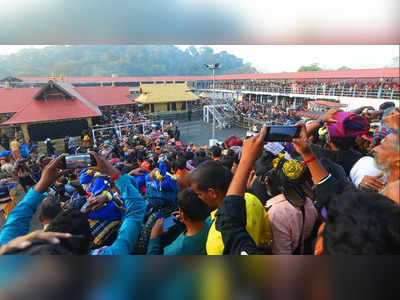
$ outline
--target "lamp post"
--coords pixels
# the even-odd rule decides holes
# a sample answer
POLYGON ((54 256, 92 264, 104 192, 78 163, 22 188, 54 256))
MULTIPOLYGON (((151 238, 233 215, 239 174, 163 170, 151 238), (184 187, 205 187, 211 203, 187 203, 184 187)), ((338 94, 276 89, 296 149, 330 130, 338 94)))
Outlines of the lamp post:
POLYGON ((206 68, 210 70, 212 70, 213 80, 213 100, 212 104, 213 110, 213 116, 212 133, 212 139, 210 142, 210 144, 214 144, 216 143, 215 138, 215 70, 220 68, 220 64, 218 63, 214 63, 216 64, 205 64, 206 68))

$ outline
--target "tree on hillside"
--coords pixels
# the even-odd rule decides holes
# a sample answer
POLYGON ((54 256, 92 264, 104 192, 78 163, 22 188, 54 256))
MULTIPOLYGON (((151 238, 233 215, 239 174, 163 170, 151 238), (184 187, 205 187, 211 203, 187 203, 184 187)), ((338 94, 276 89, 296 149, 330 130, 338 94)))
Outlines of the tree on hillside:
POLYGON ((313 63, 307 66, 301 66, 298 70, 298 72, 304 72, 315 71, 319 71, 323 70, 319 65, 319 63, 313 63))
POLYGON ((114 74, 121 76, 133 76, 196 75, 207 75, 211 74, 203 65, 219 62, 221 66, 217 74, 250 73, 257 73, 256 69, 249 64, 245 64, 243 60, 225 51, 215 53, 211 47, 204 46, 198 48, 191 46, 184 51, 172 45, 160 46, 127 45, 115 46, 92 46, 78 45, 62 46, 52 46, 41 49, 24 49, 15 54, 7 55, 0 55, 0 78, 8 76, 48 76, 54 72, 59 76, 60 72, 65 76, 110 76, 114 74))

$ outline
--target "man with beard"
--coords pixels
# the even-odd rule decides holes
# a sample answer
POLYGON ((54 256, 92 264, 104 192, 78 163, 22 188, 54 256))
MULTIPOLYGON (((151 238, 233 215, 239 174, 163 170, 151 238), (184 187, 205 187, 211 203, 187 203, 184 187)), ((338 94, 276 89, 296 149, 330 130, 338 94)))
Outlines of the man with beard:
POLYGON ((400 205, 400 137, 400 132, 397 130, 392 133, 386 136, 382 141, 380 145, 372 149, 378 167, 382 170, 383 174, 387 177, 387 183, 383 190, 381 190, 381 194, 385 195, 393 200, 400 205))

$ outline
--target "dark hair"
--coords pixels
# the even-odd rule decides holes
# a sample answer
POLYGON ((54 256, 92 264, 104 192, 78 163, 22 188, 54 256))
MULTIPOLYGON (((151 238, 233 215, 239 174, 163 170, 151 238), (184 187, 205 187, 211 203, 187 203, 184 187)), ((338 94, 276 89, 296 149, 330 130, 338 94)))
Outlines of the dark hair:
POLYGON ((205 191, 211 188, 219 190, 225 194, 227 191, 233 177, 232 173, 218 161, 213 161, 209 160, 202 163, 192 172, 190 178, 190 182, 197 184, 198 189, 205 191))
POLYGON ((348 150, 352 148, 354 146, 355 142, 355 137, 339 138, 330 137, 330 141, 337 147, 341 150, 348 150))
POLYGON ((214 158, 215 157, 220 157, 222 152, 220 147, 216 146, 213 146, 210 150, 214 158))
POLYGON ((71 208, 57 215, 48 226, 45 231, 49 232, 53 232, 72 233, 70 234, 84 237, 77 245, 73 245, 77 248, 72 249, 74 253, 87 254, 89 253, 90 241, 93 239, 90 226, 87 218, 79 209, 71 208))
POLYGON ((167 159, 170 161, 172 161, 176 159, 177 155, 177 153, 175 152, 171 152, 173 153, 168 154, 167 159))
POLYGON ((186 160, 190 160, 194 158, 194 153, 190 151, 185 151, 183 154, 183 158, 186 160))
POLYGON ((178 194, 178 207, 186 214, 190 221, 195 222, 204 221, 208 217, 210 212, 210 208, 205 204, 191 188, 186 188, 178 194))
POLYGON ((261 176, 273 168, 272 160, 276 158, 276 156, 275 155, 268 151, 264 151, 260 157, 256 160, 255 165, 255 171, 257 176, 261 176))
POLYGON ((206 157, 206 152, 202 150, 201 150, 197 152, 197 156, 200 157, 206 157))
POLYGON ((85 255, 89 253, 85 250, 81 251, 81 246, 82 240, 87 240, 82 236, 73 236, 72 238, 64 239, 60 239, 60 244, 51 244, 46 241, 34 239, 30 241, 32 245, 25 249, 11 248, 4 253, 6 255, 85 255))
POLYGON ((328 211, 328 215, 323 235, 323 242, 324 254, 400 254, 400 212, 396 203, 390 199, 378 193, 362 191, 351 189, 331 200, 328 211))
POLYGON ((62 211, 58 197, 50 196, 49 196, 44 199, 40 205, 38 210, 39 214, 40 217, 45 220, 52 220, 62 211))
POLYGON ((175 169, 180 170, 184 170, 186 167, 186 160, 182 158, 181 158, 176 161, 175 162, 175 169))
POLYGON ((230 170, 232 169, 234 161, 235 160, 233 156, 225 156, 221 161, 221 162, 224 166, 230 170))
POLYGON ((383 103, 379 106, 379 110, 384 110, 391 107, 395 106, 395 103, 393 102, 388 101, 383 103))
POLYGON ((226 157, 227 156, 235 157, 234 156, 236 155, 235 151, 231 150, 233 149, 228 149, 226 157))
POLYGON ((196 168, 202 163, 206 161, 208 161, 211 159, 204 157, 195 157, 192 161, 192 166, 196 168))

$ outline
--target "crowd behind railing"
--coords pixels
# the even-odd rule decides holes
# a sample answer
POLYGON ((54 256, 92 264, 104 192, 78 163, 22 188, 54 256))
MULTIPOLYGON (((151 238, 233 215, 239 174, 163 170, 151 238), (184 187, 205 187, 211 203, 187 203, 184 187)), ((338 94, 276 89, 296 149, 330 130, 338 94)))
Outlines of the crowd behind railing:
MULTIPOLYGON (((289 93, 294 94, 310 94, 332 96, 363 97, 389 99, 400 99, 400 89, 398 79, 384 79, 386 80, 368 81, 360 81, 356 80, 348 81, 330 81, 326 82, 314 81, 238 81, 231 82, 227 81, 217 81, 215 84, 215 89, 236 90, 258 92, 281 93, 285 94, 289 93)), ((212 89, 213 87, 212 82, 196 82, 195 87, 199 89, 212 89)))

